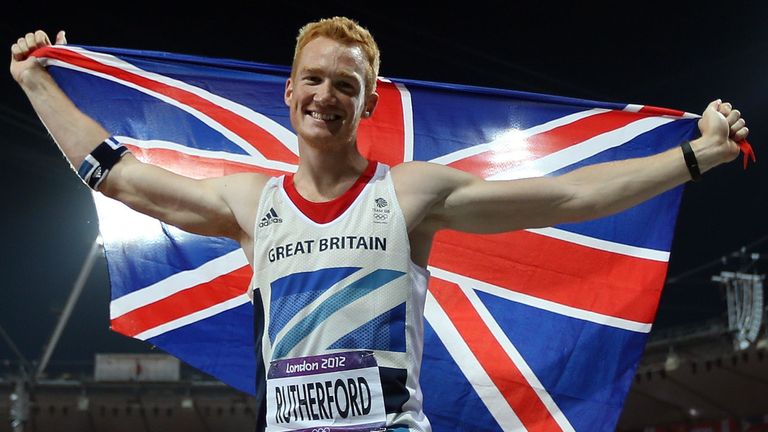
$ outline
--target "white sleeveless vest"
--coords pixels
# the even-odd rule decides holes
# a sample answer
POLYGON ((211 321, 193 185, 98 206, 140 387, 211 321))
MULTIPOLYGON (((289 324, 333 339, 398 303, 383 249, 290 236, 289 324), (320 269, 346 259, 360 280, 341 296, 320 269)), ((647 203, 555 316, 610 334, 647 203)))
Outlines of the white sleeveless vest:
POLYGON ((354 186, 342 196, 328 203, 311 203, 300 196, 292 183, 292 176, 272 178, 266 185, 260 200, 255 232, 253 289, 257 320, 257 357, 267 374, 261 374, 256 388, 266 398, 266 431, 334 430, 361 431, 383 430, 394 426, 408 427, 411 431, 430 431, 430 426, 422 410, 422 396, 418 381, 423 347, 423 312, 428 272, 412 263, 407 229, 392 183, 389 166, 369 161, 369 166, 354 186))

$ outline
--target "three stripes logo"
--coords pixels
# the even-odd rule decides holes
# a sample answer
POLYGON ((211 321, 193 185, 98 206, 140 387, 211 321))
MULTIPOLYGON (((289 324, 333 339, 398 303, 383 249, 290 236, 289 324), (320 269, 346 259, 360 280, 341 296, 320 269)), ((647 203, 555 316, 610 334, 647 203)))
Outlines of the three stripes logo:
POLYGON ((282 223, 283 221, 277 214, 274 208, 270 208, 270 211, 266 213, 266 214, 261 220, 259 224, 259 228, 266 227, 272 224, 282 223))

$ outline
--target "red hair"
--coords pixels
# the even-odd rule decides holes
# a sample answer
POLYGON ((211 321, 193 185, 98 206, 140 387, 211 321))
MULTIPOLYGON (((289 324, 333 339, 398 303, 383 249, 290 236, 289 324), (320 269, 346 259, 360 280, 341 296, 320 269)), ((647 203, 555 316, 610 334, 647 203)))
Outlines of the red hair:
POLYGON ((370 32, 355 21, 345 17, 334 17, 319 20, 305 25, 299 31, 294 55, 291 75, 293 76, 297 61, 303 48, 311 41, 318 37, 326 37, 340 43, 359 46, 365 55, 367 61, 366 74, 366 95, 374 92, 376 88, 376 79, 379 73, 380 59, 380 51, 370 32))

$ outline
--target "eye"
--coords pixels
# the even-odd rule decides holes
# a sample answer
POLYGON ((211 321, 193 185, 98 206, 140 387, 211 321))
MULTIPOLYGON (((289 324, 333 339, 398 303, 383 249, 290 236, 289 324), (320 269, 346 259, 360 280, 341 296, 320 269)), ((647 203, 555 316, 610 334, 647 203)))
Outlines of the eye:
POLYGON ((310 84, 317 84, 321 82, 322 80, 319 76, 313 75, 307 75, 303 77, 304 81, 310 84))
POLYGON ((353 82, 345 80, 341 80, 336 83, 337 88, 347 93, 356 93, 357 91, 357 84, 353 82))

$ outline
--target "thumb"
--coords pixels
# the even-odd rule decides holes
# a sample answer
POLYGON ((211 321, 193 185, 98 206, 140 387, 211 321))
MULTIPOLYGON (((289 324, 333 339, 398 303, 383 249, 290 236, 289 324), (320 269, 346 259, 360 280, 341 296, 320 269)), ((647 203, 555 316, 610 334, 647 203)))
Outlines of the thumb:
POLYGON ((65 32, 66 31, 62 30, 57 33, 56 40, 56 45, 65 45, 67 44, 65 32))
POLYGON ((708 104, 701 117, 698 122, 699 128, 703 133, 702 127, 704 126, 714 124, 711 122, 717 122, 719 117, 725 118, 719 111, 720 106, 723 100, 720 99, 716 99, 708 104))
POLYGON ((722 100, 721 99, 717 99, 709 103, 706 109, 711 109, 715 111, 718 111, 719 107, 722 102, 722 100))

